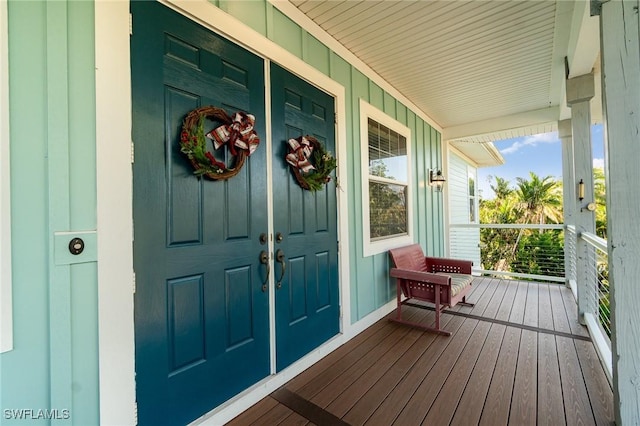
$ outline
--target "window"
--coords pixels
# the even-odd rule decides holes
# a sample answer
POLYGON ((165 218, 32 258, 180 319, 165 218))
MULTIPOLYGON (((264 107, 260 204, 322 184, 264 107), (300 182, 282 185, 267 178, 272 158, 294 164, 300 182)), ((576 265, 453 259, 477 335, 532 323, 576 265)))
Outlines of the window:
POLYGON ((476 223, 476 196, 475 175, 471 172, 469 172, 468 177, 469 204, 469 223, 476 223))
POLYGON ((409 181, 410 173, 410 129, 361 100, 362 170, 363 220, 364 254, 369 255, 379 253, 400 245, 412 242, 411 227, 411 210, 409 181))

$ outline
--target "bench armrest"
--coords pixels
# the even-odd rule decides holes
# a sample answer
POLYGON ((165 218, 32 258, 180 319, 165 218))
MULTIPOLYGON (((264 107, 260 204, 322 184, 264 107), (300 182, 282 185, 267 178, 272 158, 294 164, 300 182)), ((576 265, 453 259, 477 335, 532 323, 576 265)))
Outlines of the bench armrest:
POLYGON ((473 262, 465 260, 455 259, 436 257, 425 257, 425 261, 429 269, 434 272, 468 274, 472 274, 472 268, 473 262))
POLYGON ((419 271, 396 268, 392 268, 390 271, 390 275, 396 278, 409 280, 413 281, 431 283, 431 284, 446 285, 451 286, 451 277, 446 275, 441 275, 428 272, 423 272, 419 271))

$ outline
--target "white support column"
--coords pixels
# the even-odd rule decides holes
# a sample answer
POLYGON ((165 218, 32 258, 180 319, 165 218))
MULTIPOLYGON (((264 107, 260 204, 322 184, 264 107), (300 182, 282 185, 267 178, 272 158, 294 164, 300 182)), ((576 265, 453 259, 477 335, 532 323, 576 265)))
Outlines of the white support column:
POLYGON ((613 379, 615 422, 619 425, 640 425, 640 282, 640 223, 637 218, 640 207, 640 192, 637 187, 640 182, 640 0, 607 1, 601 5, 601 50, 606 137, 607 183, 607 207, 609 259, 609 274, 611 289, 613 379))
MULTIPOLYGON (((595 212, 587 209, 587 205, 594 202, 593 168, 591 134, 591 121, 590 100, 595 96, 593 73, 568 79, 566 83, 566 91, 567 103, 571 108, 572 117, 571 121, 572 127, 574 154, 573 152, 575 178, 573 183, 570 182, 568 186, 574 188, 574 199, 567 204, 572 204, 577 235, 584 232, 595 233, 595 212), (583 191, 579 190, 582 185, 583 191)), ((579 238, 576 245, 577 255, 577 265, 578 315, 579 320, 584 323, 584 315, 593 299, 596 290, 595 282, 589 280, 587 272, 590 268, 589 262, 594 260, 588 256, 588 250, 593 250, 583 241, 579 238)))
MULTIPOLYGON (((575 182, 574 151, 572 135, 571 120, 567 119, 558 122, 558 135, 561 141, 562 147, 563 194, 563 206, 564 218, 563 220, 565 225, 574 225, 575 221, 574 217, 575 213, 575 182)), ((571 287, 570 280, 575 279, 571 274, 571 268, 572 260, 567 252, 567 248, 569 244, 565 241, 565 275, 567 287, 571 287)), ((570 237, 565 232, 565 239, 570 237)))

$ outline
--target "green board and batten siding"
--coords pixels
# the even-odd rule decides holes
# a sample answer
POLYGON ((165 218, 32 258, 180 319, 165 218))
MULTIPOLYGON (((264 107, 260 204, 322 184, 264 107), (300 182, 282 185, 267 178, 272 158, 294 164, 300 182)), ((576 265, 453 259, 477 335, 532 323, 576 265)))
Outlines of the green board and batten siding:
MULTIPOLYGON (((55 408, 72 410, 73 424, 97 424, 99 417, 97 278, 95 259, 73 264, 56 264, 54 232, 96 229, 96 193, 94 35, 94 6, 92 2, 16 2, 8 5, 11 132, 11 165, 14 350, 0 355, 2 388, 11 392, 2 392, 1 408, 55 408)), ((396 292, 388 278, 388 261, 386 253, 364 258, 362 254, 362 225, 359 108, 360 97, 411 129, 414 175, 411 182, 414 200, 414 233, 429 255, 444 254, 443 206, 441 196, 428 187, 428 169, 441 166, 442 151, 439 133, 359 71, 265 1, 241 2, 218 1, 213 3, 346 87, 346 108, 349 179, 348 222, 350 242, 341 242, 342 250, 350 250, 351 319, 354 323, 393 299, 396 292)), ((249 47, 252 40, 243 40, 249 47)), ((15 423, 3 419, 3 424, 15 423)))
MULTIPOLYGON (((94 44, 94 6, 92 2, 8 2, 10 92, 12 248, 14 349, 1 355, 1 386, 4 390, 0 404, 3 409, 70 409, 76 424, 98 424, 98 356, 97 271, 95 257, 74 265, 54 249, 56 232, 96 229, 96 170, 94 44)), ((2 424, 26 424, 6 419, 3 410, 2 424)))

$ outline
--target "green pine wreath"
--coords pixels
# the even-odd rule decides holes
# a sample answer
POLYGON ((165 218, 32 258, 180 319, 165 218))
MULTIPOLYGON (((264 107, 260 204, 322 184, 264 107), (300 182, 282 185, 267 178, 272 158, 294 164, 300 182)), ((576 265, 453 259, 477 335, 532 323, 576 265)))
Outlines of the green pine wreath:
MULTIPOLYGON (((292 172, 298 183, 302 188, 313 192, 322 190, 331 179, 330 175, 337 166, 336 158, 314 137, 307 135, 303 137, 309 141, 313 149, 311 156, 308 159, 315 169, 305 173, 297 167, 289 163, 292 172)), ((288 154, 295 152, 289 144, 288 154)), ((302 136, 295 140, 301 143, 302 136)))

